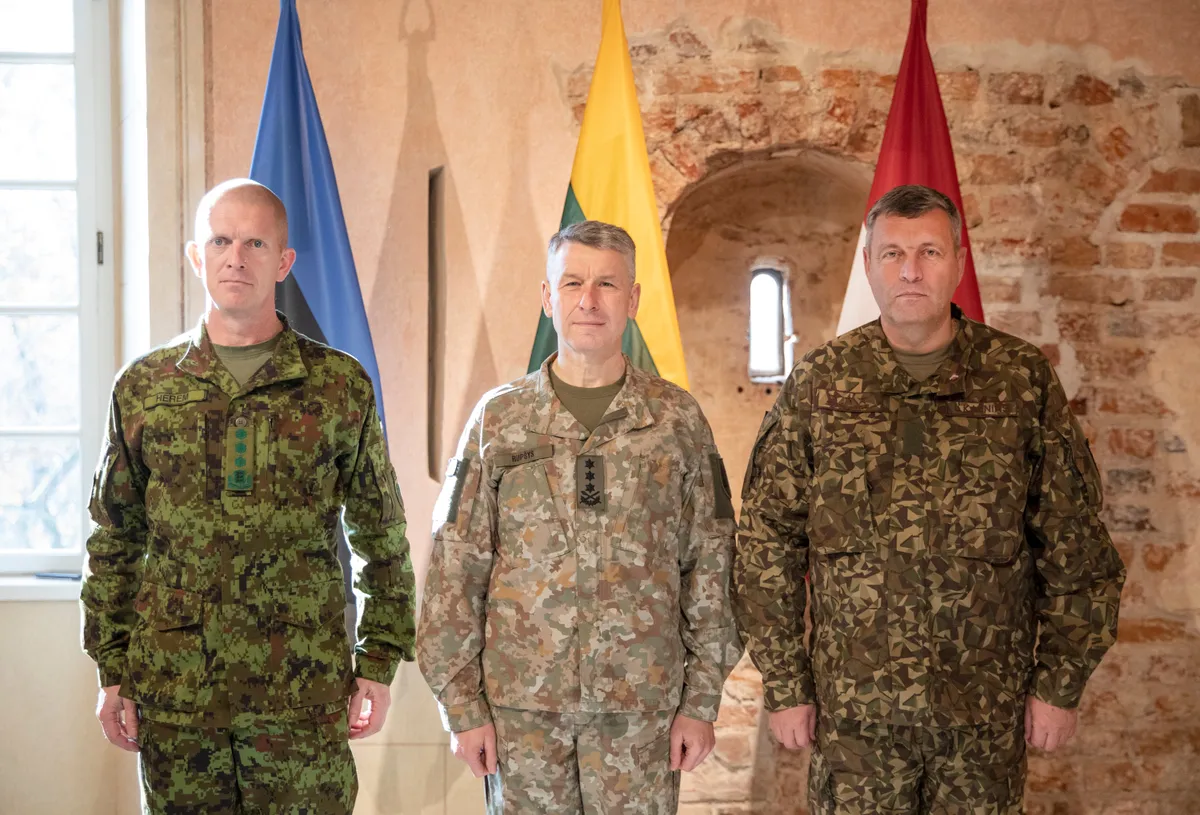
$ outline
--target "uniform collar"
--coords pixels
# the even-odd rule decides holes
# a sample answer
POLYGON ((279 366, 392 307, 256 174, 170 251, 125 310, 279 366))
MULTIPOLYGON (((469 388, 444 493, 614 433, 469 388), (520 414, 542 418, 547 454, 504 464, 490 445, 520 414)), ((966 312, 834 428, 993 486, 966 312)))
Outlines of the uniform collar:
POLYGON ((277 310, 276 314, 283 326, 278 342, 271 357, 252 377, 244 386, 240 386, 215 353, 203 317, 194 329, 188 333, 188 340, 182 355, 176 363, 176 369, 212 384, 231 397, 279 382, 305 379, 309 373, 300 353, 298 336, 282 313, 277 310))
POLYGON ((956 331, 946 358, 933 376, 922 382, 916 382, 897 358, 884 332, 879 318, 864 327, 882 392, 893 394, 934 394, 947 397, 962 395, 965 391, 965 382, 976 324, 965 317, 961 309, 952 302, 951 315, 956 324, 956 331))
POLYGON ((536 376, 534 403, 530 411, 527 427, 537 434, 586 441, 585 449, 594 448, 626 433, 652 425, 655 419, 647 404, 646 389, 648 374, 634 367, 628 357, 624 357, 625 365, 625 380, 621 389, 614 398, 603 418, 590 437, 587 431, 564 406, 554 390, 550 380, 550 367, 558 353, 552 355, 543 363, 536 376))

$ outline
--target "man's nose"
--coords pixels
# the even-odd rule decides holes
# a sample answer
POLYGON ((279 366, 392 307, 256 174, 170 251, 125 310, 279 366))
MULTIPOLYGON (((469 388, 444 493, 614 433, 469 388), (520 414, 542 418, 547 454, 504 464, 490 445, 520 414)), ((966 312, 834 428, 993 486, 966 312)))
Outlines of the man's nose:
POLYGON ((244 266, 244 250, 240 243, 233 243, 230 248, 227 258, 227 265, 234 267, 240 268, 244 266))
POLYGON ((918 264, 915 258, 909 257, 902 262, 900 273, 900 279, 906 282, 915 282, 921 279, 922 275, 918 264))
POLYGON ((580 308, 586 310, 592 310, 596 308, 598 304, 598 294, 595 287, 586 284, 582 287, 582 291, 579 303, 580 308))

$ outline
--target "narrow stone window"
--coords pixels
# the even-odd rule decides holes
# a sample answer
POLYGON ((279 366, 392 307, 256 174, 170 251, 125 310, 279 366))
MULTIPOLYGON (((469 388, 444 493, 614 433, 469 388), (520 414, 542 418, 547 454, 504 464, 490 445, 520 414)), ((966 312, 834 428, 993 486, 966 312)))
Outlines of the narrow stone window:
POLYGON ((782 382, 791 369, 793 336, 787 270, 783 263, 760 261, 752 266, 750 278, 749 365, 749 375, 752 382, 782 382))

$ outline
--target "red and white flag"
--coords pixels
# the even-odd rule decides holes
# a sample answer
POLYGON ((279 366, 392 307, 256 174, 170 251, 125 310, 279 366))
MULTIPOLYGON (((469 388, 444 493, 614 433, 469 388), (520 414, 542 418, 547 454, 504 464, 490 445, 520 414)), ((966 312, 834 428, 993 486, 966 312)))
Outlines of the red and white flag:
MULTIPOLYGON (((910 27, 866 211, 885 193, 898 185, 919 184, 933 188, 949 196, 962 213, 962 202, 949 131, 926 36, 927 0, 913 0, 910 27)), ((838 336, 875 319, 880 313, 868 285, 863 258, 865 223, 860 235, 837 329, 838 336)), ((966 253, 965 273, 952 299, 969 318, 983 322, 983 311, 965 222, 962 231, 962 248, 966 253)))

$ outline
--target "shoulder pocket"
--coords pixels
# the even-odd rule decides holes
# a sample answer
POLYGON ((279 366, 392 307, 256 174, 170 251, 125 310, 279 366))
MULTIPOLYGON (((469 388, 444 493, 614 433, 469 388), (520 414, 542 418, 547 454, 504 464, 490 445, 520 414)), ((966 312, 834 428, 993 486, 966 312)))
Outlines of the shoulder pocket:
POLYGON ((743 481, 742 499, 746 500, 751 486, 761 475, 762 463, 762 449, 766 438, 771 431, 779 422, 779 415, 773 410, 765 413, 753 445, 743 481))
POLYGON ((387 453, 386 446, 381 443, 372 447, 368 454, 380 501, 380 524, 386 528, 404 519, 403 502, 394 471, 387 453))
POLYGON ((1103 499, 1099 472, 1090 448, 1090 444, 1080 428, 1076 428, 1073 438, 1063 437, 1067 461, 1072 471, 1072 475, 1081 489, 1081 496, 1086 500, 1088 505, 1098 511, 1102 509, 1103 499))

